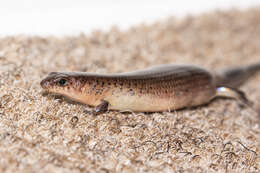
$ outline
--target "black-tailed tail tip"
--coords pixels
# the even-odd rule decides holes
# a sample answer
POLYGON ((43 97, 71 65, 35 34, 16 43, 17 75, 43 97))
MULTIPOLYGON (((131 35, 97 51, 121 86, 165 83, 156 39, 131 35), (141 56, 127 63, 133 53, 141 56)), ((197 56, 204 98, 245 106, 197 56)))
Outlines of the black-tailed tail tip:
POLYGON ((254 63, 256 64, 249 65, 247 68, 247 69, 249 72, 254 74, 255 73, 260 72, 260 63, 254 63))

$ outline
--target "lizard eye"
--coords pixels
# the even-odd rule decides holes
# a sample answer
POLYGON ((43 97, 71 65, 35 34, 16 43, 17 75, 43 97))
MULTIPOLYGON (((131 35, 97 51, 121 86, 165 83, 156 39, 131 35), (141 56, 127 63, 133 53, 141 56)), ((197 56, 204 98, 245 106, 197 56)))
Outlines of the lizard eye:
POLYGON ((67 82, 67 80, 65 79, 60 79, 60 81, 59 79, 57 83, 61 86, 65 86, 67 82))

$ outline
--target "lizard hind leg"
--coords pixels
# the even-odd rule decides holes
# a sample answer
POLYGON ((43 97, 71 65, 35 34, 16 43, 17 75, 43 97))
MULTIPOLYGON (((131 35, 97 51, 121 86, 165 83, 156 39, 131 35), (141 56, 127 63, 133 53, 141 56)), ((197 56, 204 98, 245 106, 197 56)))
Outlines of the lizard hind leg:
POLYGON ((246 96, 244 92, 238 89, 234 88, 221 86, 222 87, 217 87, 216 91, 217 89, 216 97, 224 97, 231 98, 241 101, 243 104, 251 106, 252 104, 253 103, 249 101, 246 96))

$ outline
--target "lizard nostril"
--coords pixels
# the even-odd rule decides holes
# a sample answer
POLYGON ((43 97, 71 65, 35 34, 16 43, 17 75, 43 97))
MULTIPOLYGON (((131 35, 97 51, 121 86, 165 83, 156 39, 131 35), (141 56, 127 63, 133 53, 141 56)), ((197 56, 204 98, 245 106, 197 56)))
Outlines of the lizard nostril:
POLYGON ((45 89, 45 87, 46 89, 49 83, 48 81, 44 80, 43 79, 40 83, 41 87, 45 89))

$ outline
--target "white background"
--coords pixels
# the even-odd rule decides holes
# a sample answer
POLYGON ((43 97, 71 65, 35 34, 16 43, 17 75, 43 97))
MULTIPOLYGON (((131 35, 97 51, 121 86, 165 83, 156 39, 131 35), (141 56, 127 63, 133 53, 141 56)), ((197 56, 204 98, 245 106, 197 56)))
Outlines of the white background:
POLYGON ((166 17, 173 16, 181 17, 189 14, 196 15, 205 12, 217 9, 223 9, 236 8, 243 9, 260 6, 260 0, 41 0, 0 0, 0 36, 19 34, 34 35, 53 35, 57 36, 70 35, 77 35, 81 33, 88 33, 95 29, 108 30, 111 26, 116 25, 121 29, 125 29, 143 22, 148 24, 160 19, 165 19, 166 17))

